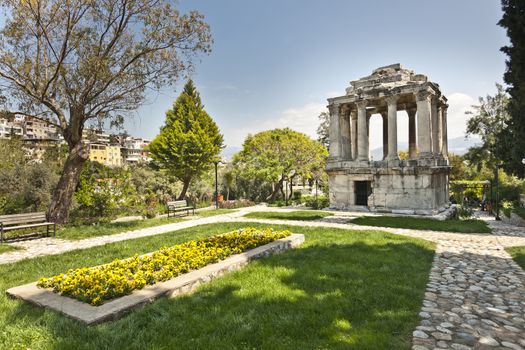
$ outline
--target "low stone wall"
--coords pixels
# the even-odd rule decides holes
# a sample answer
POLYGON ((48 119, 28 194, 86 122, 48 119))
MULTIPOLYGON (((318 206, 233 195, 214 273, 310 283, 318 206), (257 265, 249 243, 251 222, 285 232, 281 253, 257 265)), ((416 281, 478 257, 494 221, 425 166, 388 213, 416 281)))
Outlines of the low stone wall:
POLYGON ((133 309, 150 302, 162 296, 173 297, 191 291, 201 284, 209 281, 230 271, 238 270, 251 261, 255 259, 279 253, 298 246, 304 242, 304 234, 293 234, 292 235, 228 258, 217 263, 205 266, 201 269, 184 274, 167 281, 149 285, 128 295, 109 301, 99 306, 95 306, 55 293, 50 289, 38 288, 35 282, 6 290, 9 296, 22 299, 42 307, 48 308, 89 325, 117 319, 121 317, 133 309))
POLYGON ((504 215, 506 214, 503 214, 500 216, 504 222, 508 223, 512 225, 523 227, 525 227, 525 220, 518 215, 514 213, 511 212, 510 217, 510 218, 504 215))

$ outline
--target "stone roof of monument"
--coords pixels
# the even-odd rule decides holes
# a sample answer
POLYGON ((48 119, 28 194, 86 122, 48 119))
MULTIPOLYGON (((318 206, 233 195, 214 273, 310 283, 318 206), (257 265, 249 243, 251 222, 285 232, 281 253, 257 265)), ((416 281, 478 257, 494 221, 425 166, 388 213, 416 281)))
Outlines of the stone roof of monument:
POLYGON ((376 102, 374 103, 384 104, 380 99, 393 95, 397 95, 404 97, 399 101, 403 103, 415 100, 413 94, 426 90, 437 96, 445 103, 446 99, 441 93, 438 84, 429 81, 426 75, 416 73, 412 70, 406 69, 401 64, 397 63, 392 65, 383 66, 373 70, 372 74, 350 82, 350 86, 346 90, 345 95, 328 99, 328 103, 352 103, 364 99, 376 102))

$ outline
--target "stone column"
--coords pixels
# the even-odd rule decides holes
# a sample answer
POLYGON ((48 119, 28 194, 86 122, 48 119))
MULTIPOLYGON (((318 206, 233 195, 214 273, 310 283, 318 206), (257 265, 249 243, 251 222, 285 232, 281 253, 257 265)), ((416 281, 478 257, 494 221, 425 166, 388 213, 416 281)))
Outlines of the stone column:
POLYGON ((367 116, 366 107, 368 103, 366 100, 356 102, 357 110, 357 122, 358 156, 358 160, 363 161, 369 161, 369 147, 367 133, 367 116))
POLYGON ((441 115, 441 124, 442 146, 441 153, 444 158, 448 158, 448 145, 447 124, 447 114, 448 106, 447 104, 443 104, 440 109, 441 115))
POLYGON ((342 160, 350 160, 351 156, 350 130, 350 110, 348 105, 342 105, 340 109, 340 117, 339 115, 340 121, 340 153, 342 160))
POLYGON ((388 108, 388 160, 399 160, 397 146, 397 104, 398 96, 388 96, 386 100, 388 108))
POLYGON ((352 157, 351 155, 352 160, 356 160, 357 158, 357 112, 356 110, 352 110, 350 114, 351 124, 351 145, 352 157))
POLYGON ((416 109, 414 108, 407 108, 406 111, 408 115, 408 124, 409 128, 408 132, 409 136, 409 159, 415 159, 417 156, 416 130, 416 109))
POLYGON ((382 118, 382 122, 383 130, 382 128, 383 142, 383 160, 387 159, 388 153, 388 115, 385 111, 381 113, 382 118))
POLYGON ((431 101, 430 103, 431 96, 430 92, 424 90, 416 93, 417 113, 417 132, 418 138, 419 156, 420 158, 431 157, 432 155, 431 130, 431 101))
POLYGON ((432 132, 432 147, 433 155, 437 158, 441 153, 441 142, 442 138, 441 133, 441 129, 440 114, 438 110, 438 104, 437 97, 433 96, 431 100, 431 118, 432 124, 431 128, 432 132))
POLYGON ((339 158, 341 154, 340 149, 340 136, 339 113, 339 104, 332 104, 328 106, 330 114, 329 137, 329 156, 333 158, 339 158))

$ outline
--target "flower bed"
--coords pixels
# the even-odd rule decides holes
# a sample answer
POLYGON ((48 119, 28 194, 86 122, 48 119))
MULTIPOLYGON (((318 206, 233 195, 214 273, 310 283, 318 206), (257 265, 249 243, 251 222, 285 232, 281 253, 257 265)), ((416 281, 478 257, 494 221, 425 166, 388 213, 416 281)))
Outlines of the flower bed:
POLYGON ((137 255, 129 259, 117 260, 101 266, 71 270, 66 273, 48 278, 41 278, 37 285, 41 288, 53 288, 53 291, 94 305, 101 305, 104 301, 116 298, 130 293, 134 290, 143 288, 145 285, 168 280, 178 275, 224 259, 229 256, 240 253, 245 251, 291 235, 290 231, 276 231, 269 229, 244 228, 224 234, 197 241, 192 240, 175 246, 162 248, 148 255, 141 256, 137 255))

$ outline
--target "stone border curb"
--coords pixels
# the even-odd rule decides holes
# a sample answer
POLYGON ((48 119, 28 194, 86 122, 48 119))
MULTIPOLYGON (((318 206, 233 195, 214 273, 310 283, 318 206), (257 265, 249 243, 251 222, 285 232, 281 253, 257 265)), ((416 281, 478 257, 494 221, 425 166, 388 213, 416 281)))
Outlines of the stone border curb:
POLYGON ((160 297, 165 296, 171 298, 191 291, 199 285, 230 271, 238 270, 252 260, 278 253, 298 246, 305 241, 303 234, 292 234, 292 235, 242 253, 234 255, 224 260, 206 266, 201 269, 189 272, 164 282, 146 286, 142 289, 134 291, 130 294, 107 302, 98 307, 55 293, 50 289, 44 289, 36 287, 36 282, 8 289, 6 293, 12 297, 22 299, 39 306, 51 309, 88 325, 96 324, 111 320, 116 320, 135 308, 151 302, 160 297))

